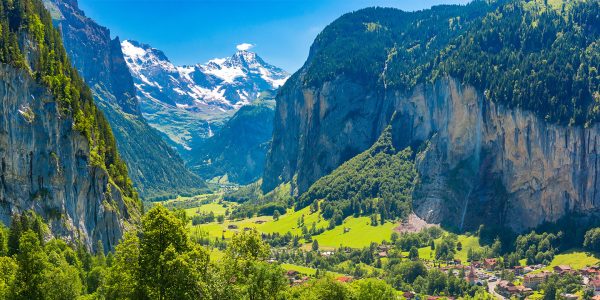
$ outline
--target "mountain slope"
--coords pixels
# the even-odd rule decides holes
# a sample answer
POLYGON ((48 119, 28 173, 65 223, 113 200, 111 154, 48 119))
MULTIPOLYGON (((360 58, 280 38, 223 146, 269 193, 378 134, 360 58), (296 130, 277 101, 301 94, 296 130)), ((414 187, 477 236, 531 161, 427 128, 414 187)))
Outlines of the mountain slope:
POLYGON ((317 201, 324 200, 319 204, 325 219, 331 219, 335 225, 340 225, 342 220, 349 216, 370 215, 383 224, 387 220, 406 219, 411 211, 412 200, 411 198, 415 182, 416 172, 414 164, 413 151, 409 148, 401 150, 395 149, 392 127, 388 126, 383 132, 377 141, 367 150, 349 160, 329 174, 316 181, 298 200, 297 206, 301 208, 313 204, 317 201))
POLYGON ((416 161, 420 181, 412 195, 416 213, 430 222, 440 222, 459 229, 486 224, 508 227, 520 231, 573 214, 594 214, 599 212, 600 197, 597 191, 599 126, 596 122, 600 60, 598 56, 600 3, 596 1, 553 2, 549 4, 543 1, 509 1, 489 2, 477 1, 465 6, 442 6, 422 11, 409 13, 391 9, 366 9, 343 16, 327 27, 315 40, 307 62, 282 88, 277 100, 273 140, 263 179, 263 189, 267 191, 283 182, 291 182, 296 196, 303 195, 316 180, 330 173, 344 162, 370 147, 395 116, 400 148, 424 142, 416 161))
POLYGON ((59 34, 53 27, 51 17, 40 0, 23 0, 9 3, 5 1, 0 4, 0 21, 2 32, 0 39, 0 110, 2 114, 0 118, 0 154, 2 162, 0 181, 0 220, 5 223, 9 222, 11 215, 33 210, 46 219, 53 234, 72 241, 79 240, 89 249, 96 248, 98 240, 102 242, 104 250, 113 249, 126 228, 138 223, 141 206, 128 174, 125 164, 120 158, 110 126, 101 111, 96 107, 90 90, 69 62, 59 34))
POLYGON ((211 136, 237 109, 252 102, 264 91, 271 91, 282 85, 289 76, 286 72, 265 62, 256 54, 246 50, 239 50, 233 56, 221 59, 214 59, 206 63, 189 66, 174 66, 163 52, 148 45, 128 40, 122 42, 122 49, 138 90, 142 112, 150 124, 172 140, 184 158, 189 155, 193 156, 195 151, 192 146, 211 136))
POLYGON ((282 182, 290 181, 297 174, 297 194, 303 193, 319 178, 329 173, 342 163, 370 147, 385 127, 393 111, 386 111, 393 102, 383 100, 387 91, 384 76, 392 62, 400 61, 394 71, 400 72, 400 66, 404 72, 396 77, 408 82, 398 90, 402 93, 413 87, 421 72, 432 67, 431 62, 450 41, 466 31, 470 23, 483 17, 489 8, 484 2, 478 1, 466 6, 440 6, 427 10, 410 13, 388 8, 371 8, 344 15, 325 28, 316 38, 304 66, 291 77, 281 89, 277 102, 273 140, 263 180, 263 189, 271 190, 282 182), (451 19, 460 20, 453 28, 448 26, 451 19))
POLYGON ((248 184, 257 180, 262 176, 266 155, 269 148, 272 135, 274 112, 274 102, 271 94, 265 93, 257 101, 242 107, 224 124, 222 128, 211 137, 194 146, 195 150, 188 164, 189 167, 204 178, 208 180, 218 176, 227 176, 228 181, 243 184, 248 184))
POLYGON ((54 14, 55 23, 62 34, 68 55, 92 89, 98 105, 106 115, 112 126, 119 149, 129 168, 132 180, 142 196, 148 198, 184 193, 190 193, 204 186, 201 180, 187 169, 176 151, 163 141, 159 133, 149 126, 142 116, 136 96, 136 91, 122 52, 119 38, 111 40, 109 30, 99 25, 87 17, 77 6, 76 1, 53 0, 46 3, 54 14))

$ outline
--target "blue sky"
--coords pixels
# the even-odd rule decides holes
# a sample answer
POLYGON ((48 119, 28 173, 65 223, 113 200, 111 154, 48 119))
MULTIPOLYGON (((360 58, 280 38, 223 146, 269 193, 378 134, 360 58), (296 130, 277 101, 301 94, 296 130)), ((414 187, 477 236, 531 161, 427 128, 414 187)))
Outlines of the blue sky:
POLYGON ((305 61, 310 45, 319 32, 328 24, 344 13, 371 6, 395 7, 405 10, 416 10, 428 8, 435 4, 452 3, 466 4, 469 0, 266 0, 79 0, 79 4, 89 17, 111 30, 113 37, 118 36, 122 39, 130 39, 149 44, 156 48, 163 50, 173 63, 180 65, 187 64, 202 63, 212 58, 229 56, 236 51, 236 44, 249 43, 255 45, 253 49, 266 61, 292 72, 296 71, 305 61))

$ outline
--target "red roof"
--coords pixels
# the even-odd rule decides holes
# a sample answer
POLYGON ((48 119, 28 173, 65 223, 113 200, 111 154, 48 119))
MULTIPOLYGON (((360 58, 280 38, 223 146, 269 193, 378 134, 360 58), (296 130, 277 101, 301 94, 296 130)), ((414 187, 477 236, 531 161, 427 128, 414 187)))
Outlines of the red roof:
POLYGON ((346 282, 346 283, 351 281, 353 278, 349 276, 340 276, 342 277, 338 277, 336 280, 340 282, 346 282))

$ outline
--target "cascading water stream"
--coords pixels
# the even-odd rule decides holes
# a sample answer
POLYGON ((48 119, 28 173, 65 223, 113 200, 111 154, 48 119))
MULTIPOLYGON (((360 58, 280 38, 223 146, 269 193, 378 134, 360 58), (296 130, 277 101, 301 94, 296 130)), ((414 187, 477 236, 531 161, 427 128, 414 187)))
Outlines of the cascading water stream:
POLYGON ((481 154, 482 125, 483 120, 482 119, 482 101, 481 97, 478 97, 477 117, 476 124, 475 141, 473 162, 473 167, 475 171, 474 178, 475 182, 471 185, 465 199, 464 205, 461 217, 460 227, 459 228, 461 232, 463 230, 465 217, 467 212, 470 198, 471 194, 478 184, 479 178, 479 173, 481 154))

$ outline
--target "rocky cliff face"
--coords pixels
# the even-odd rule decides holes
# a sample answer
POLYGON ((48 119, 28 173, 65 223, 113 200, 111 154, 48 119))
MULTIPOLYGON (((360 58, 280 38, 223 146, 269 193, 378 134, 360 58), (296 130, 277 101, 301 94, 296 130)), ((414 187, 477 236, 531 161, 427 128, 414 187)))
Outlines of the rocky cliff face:
POLYGON ((133 80, 121 49, 119 38, 111 39, 109 30, 90 19, 77 7, 77 1, 48 0, 44 3, 52 13, 56 24, 62 35, 65 47, 73 64, 79 71, 93 91, 98 105, 107 117, 113 129, 120 153, 127 164, 131 178, 142 196, 148 198, 191 191, 204 186, 203 181, 185 168, 183 161, 176 152, 163 140, 158 132, 150 127, 141 115, 133 80))
POLYGON ((430 222, 443 223, 458 228, 468 228, 484 223, 508 226, 517 231, 536 226, 546 221, 555 221, 566 214, 576 212, 588 213, 597 211, 600 200, 597 190, 599 125, 589 128, 552 125, 531 113, 517 109, 508 109, 486 99, 481 93, 450 78, 419 86, 409 92, 366 89, 360 84, 340 76, 318 88, 305 88, 296 80, 285 87, 277 101, 273 142, 267 161, 263 188, 269 189, 282 182, 291 181, 296 195, 303 193, 314 181, 330 172, 345 161, 368 148, 392 119, 399 146, 418 145, 421 150, 416 159, 420 180, 414 194, 414 208, 417 214, 430 222))
POLYGON ((598 136, 600 128, 597 124, 590 128, 561 126, 549 124, 535 114, 518 109, 509 109, 488 100, 472 87, 462 85, 454 79, 445 79, 426 87, 420 86, 410 97, 394 96, 397 112, 407 121, 401 130, 410 132, 409 140, 425 140, 429 135, 427 146, 418 159, 418 168, 422 180, 415 195, 416 213, 432 222, 446 222, 461 228, 490 222, 510 227, 517 231, 536 226, 546 221, 553 222, 570 213, 597 213, 600 200, 597 192, 598 176, 598 136))
POLYGON ((598 111, 597 38, 598 2, 554 3, 522 1, 492 2, 475 1, 465 6, 440 6, 418 12, 409 13, 391 9, 372 8, 346 14, 326 27, 316 38, 305 65, 285 83, 277 98, 272 146, 267 159, 262 188, 267 191, 284 182, 291 182, 294 195, 301 195, 319 178, 329 173, 353 156, 368 149, 391 122, 396 149, 411 145, 417 152, 416 162, 420 180, 413 192, 413 210, 430 222, 440 222, 457 229, 472 228, 484 223, 509 227, 519 231, 569 215, 589 214, 598 212, 597 177, 597 136, 600 129, 596 117, 598 111), (540 34, 547 37, 547 42, 538 43, 540 34))
POLYGON ((96 246, 97 241, 103 241, 105 250, 112 249, 121 237, 124 230, 129 226, 128 220, 135 220, 139 213, 132 200, 124 199, 118 187, 109 181, 109 176, 103 169, 90 166, 89 147, 87 139, 78 132, 74 131, 72 119, 61 115, 58 105, 47 90, 39 85, 26 73, 2 64, 0 68, 0 151, 1 162, 0 185, 0 221, 9 224, 12 213, 19 213, 26 210, 33 210, 47 220, 53 234, 72 241, 78 239, 91 249, 96 246))

